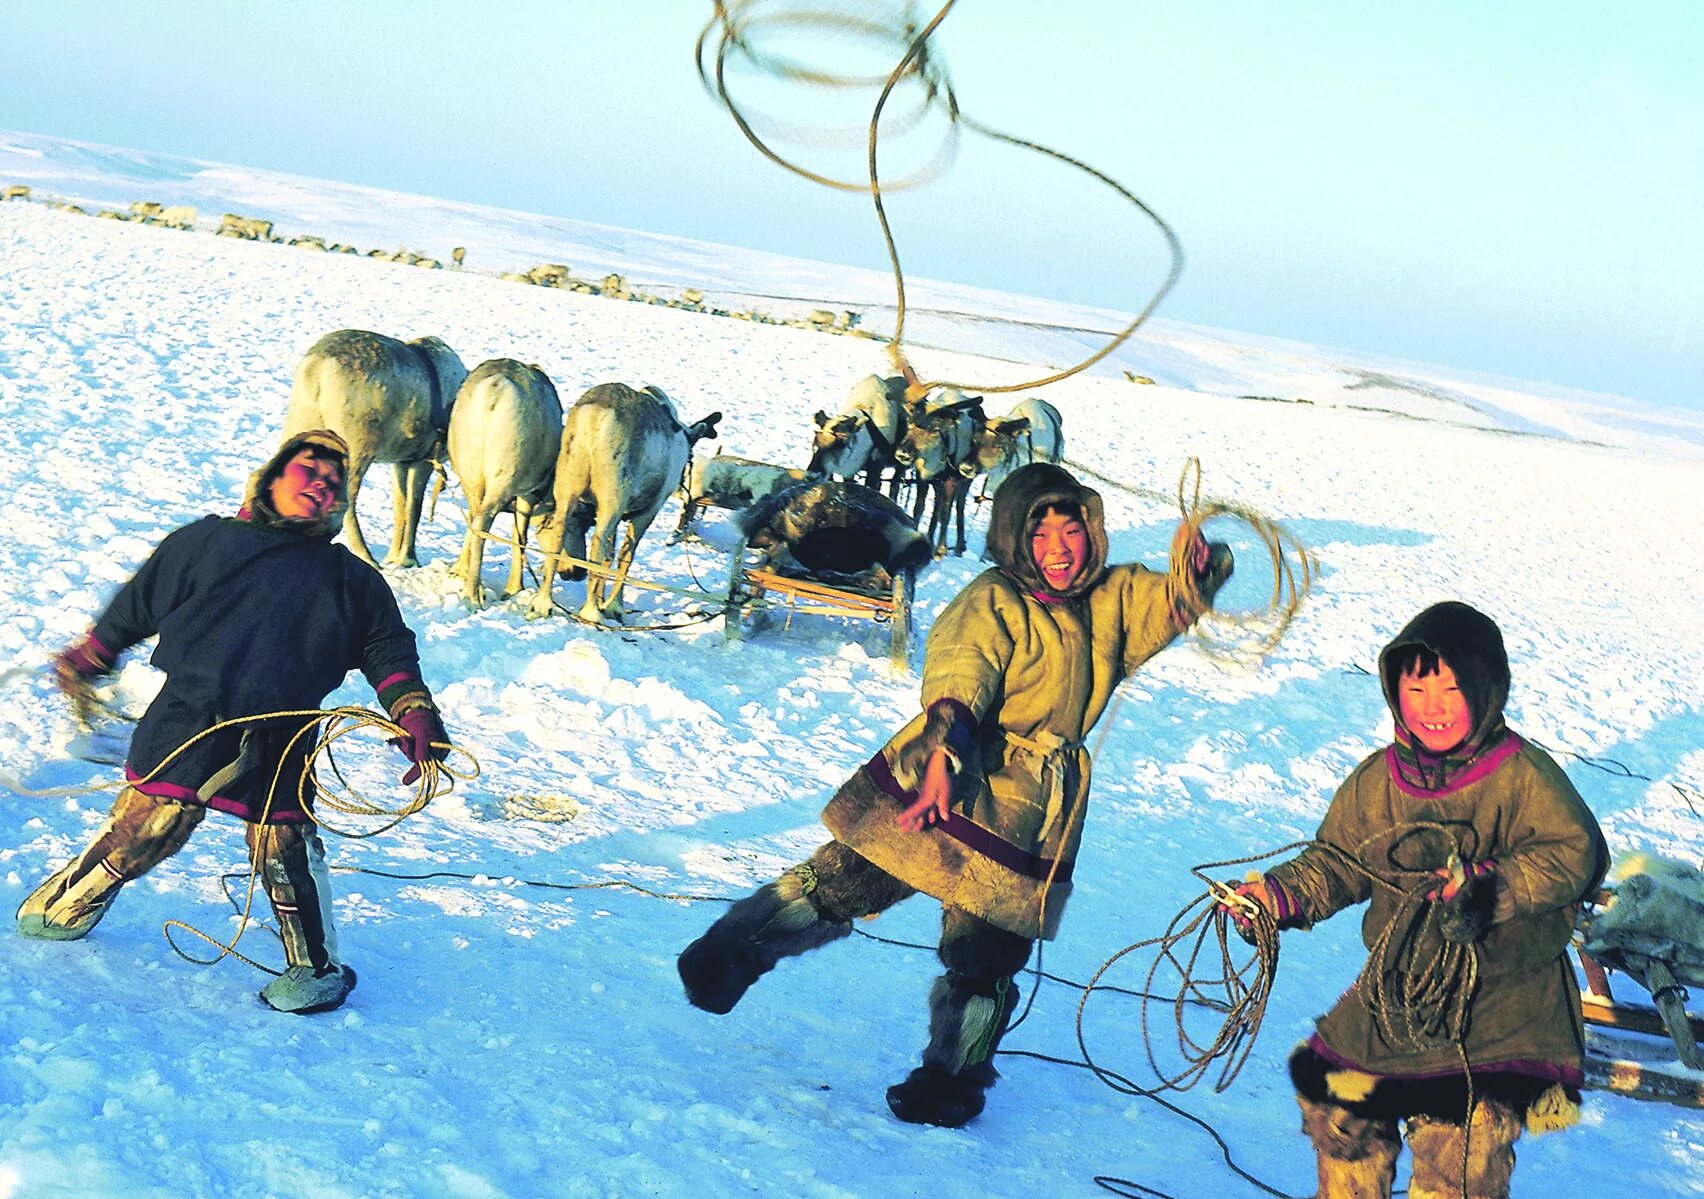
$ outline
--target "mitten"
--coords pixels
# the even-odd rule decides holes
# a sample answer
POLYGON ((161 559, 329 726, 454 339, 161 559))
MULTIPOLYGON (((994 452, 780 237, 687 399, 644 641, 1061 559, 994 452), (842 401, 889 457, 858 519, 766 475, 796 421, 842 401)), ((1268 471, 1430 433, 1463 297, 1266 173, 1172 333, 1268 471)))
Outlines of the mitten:
POLYGON ((405 730, 404 735, 391 740, 412 764, 402 778, 403 784, 411 784, 419 778, 422 764, 428 761, 441 761, 447 756, 449 737, 434 707, 420 706, 407 709, 394 719, 405 730))
POLYGON ((78 722, 86 725, 93 711, 94 701, 93 682, 113 670, 114 659, 91 632, 56 655, 53 660, 56 685, 69 699, 78 722))
POLYGON ((1481 939, 1493 924, 1497 898, 1497 872, 1494 860, 1462 862, 1453 858, 1451 865, 1438 872, 1443 881, 1427 897, 1438 904, 1437 920, 1440 935, 1448 942, 1461 945, 1473 944, 1481 939))
POLYGON ((1191 533, 1188 524, 1181 524, 1174 538, 1171 553, 1174 561, 1181 559, 1186 566, 1189 579, 1183 593, 1174 598, 1174 616, 1179 627, 1187 627, 1211 606, 1212 600, 1234 571, 1234 556, 1229 546, 1220 542, 1207 543, 1198 530, 1191 533))
POLYGON ((428 760, 441 761, 447 756, 447 748, 434 747, 433 743, 449 743, 449 737, 442 724, 430 692, 422 680, 410 673, 401 673, 388 679, 377 687, 378 697, 393 721, 404 729, 404 735, 392 739, 391 743, 399 748, 413 765, 401 780, 405 785, 413 782, 420 776, 420 764, 428 760))

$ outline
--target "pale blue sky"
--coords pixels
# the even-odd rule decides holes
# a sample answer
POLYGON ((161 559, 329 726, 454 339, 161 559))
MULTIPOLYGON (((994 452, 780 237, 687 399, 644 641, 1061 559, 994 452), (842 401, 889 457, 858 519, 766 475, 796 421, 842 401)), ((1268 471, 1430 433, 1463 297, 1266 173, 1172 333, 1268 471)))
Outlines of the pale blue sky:
MULTIPOLYGON (((961 0, 938 36, 964 109, 986 123, 1079 156, 1140 194, 1178 229, 1190 261, 1161 316, 1695 407, 1704 405, 1704 71, 1704 6, 1688 1, 1613 6, 1564 0, 1398 3, 1223 0, 1171 3, 961 0)), ((0 2, 0 126, 363 183, 859 265, 886 266, 868 199, 814 187, 765 162, 699 86, 690 55, 709 0, 585 4, 559 0, 257 4, 180 0, 168 5, 0 2)), ((1036 160, 971 139, 946 177, 889 202, 908 272, 1133 311, 1164 271, 1158 240, 1112 194, 1036 160)), ((825 97, 795 88, 778 96, 800 124, 820 123, 825 97)))

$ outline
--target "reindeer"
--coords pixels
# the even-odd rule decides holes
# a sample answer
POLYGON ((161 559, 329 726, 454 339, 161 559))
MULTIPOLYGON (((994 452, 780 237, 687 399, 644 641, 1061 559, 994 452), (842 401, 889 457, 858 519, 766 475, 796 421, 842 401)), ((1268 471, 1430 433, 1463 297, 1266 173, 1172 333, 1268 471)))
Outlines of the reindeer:
POLYGON ((731 509, 743 509, 774 493, 806 480, 809 476, 806 471, 719 453, 714 456, 695 459, 689 465, 682 487, 682 508, 679 524, 669 540, 675 541, 685 534, 700 508, 708 506, 731 509))
POLYGON ((849 479, 864 471, 866 486, 877 488, 881 469, 894 461, 894 449, 904 436, 906 379, 896 376, 885 379, 871 374, 855 384, 840 412, 832 419, 823 411, 816 412, 812 454, 806 472, 849 479))
POLYGON ((925 502, 933 496, 927 535, 940 556, 945 554, 948 521, 956 514, 957 532, 955 554, 964 552, 965 503, 975 470, 973 455, 983 423, 980 397, 965 397, 955 388, 947 387, 931 401, 914 405, 907 415, 908 427, 905 439, 895 450, 895 460, 902 469, 909 468, 917 477, 918 489, 913 508, 913 520, 919 520, 925 502))
MULTIPOLYGON (((540 533, 540 545, 546 556, 537 591, 527 609, 528 618, 546 617, 553 611, 552 585, 565 544, 573 558, 588 559, 586 534, 595 515, 595 535, 589 560, 600 567, 617 561, 615 579, 601 573, 589 581, 581 618, 596 623, 623 620, 622 592, 638 542, 679 483, 696 441, 715 437, 719 411, 689 426, 681 425, 671 400, 656 386, 637 391, 618 382, 593 386, 569 409, 562 434, 553 489, 554 512, 540 533), (614 553, 617 524, 626 520, 629 528, 618 555, 614 553)), ((569 579, 585 578, 585 568, 573 565, 562 572, 569 579)))
POLYGON ((972 458, 960 468, 968 479, 979 471, 985 473, 983 497, 991 496, 1012 472, 1033 462, 1059 463, 1064 455, 1062 419, 1057 409, 1046 401, 1032 397, 1019 402, 1006 416, 988 421, 977 438, 972 458))
POLYGON ((349 500, 342 530, 349 549, 368 564, 374 563, 357 518, 357 500, 364 474, 375 461, 396 464, 395 527, 385 565, 417 566, 415 542, 423 494, 435 461, 440 457, 453 399, 468 374, 459 357, 436 336, 405 343, 375 332, 347 328, 324 336, 310 348, 296 368, 283 433, 285 439, 306 430, 326 427, 338 433, 350 447, 346 485, 349 500))
POLYGON ((457 393, 448 424, 449 462, 461 484, 467 503, 467 536, 454 570, 463 578, 463 598, 476 609, 485 602, 481 578, 486 533, 498 511, 514 512, 514 538, 509 575, 502 594, 505 599, 521 591, 525 544, 532 514, 548 504, 562 436, 563 412, 555 386, 540 368, 509 359, 496 359, 481 364, 469 375, 457 393))

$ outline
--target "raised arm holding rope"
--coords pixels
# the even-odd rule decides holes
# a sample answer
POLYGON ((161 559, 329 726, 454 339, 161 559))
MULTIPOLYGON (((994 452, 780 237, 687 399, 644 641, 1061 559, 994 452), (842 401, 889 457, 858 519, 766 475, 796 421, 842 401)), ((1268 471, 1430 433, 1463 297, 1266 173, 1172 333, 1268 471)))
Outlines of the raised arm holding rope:
POLYGON ((277 712, 314 712, 353 668, 361 669, 403 735, 396 742, 411 764, 405 783, 448 752, 448 739, 421 675, 415 641, 382 574, 333 542, 345 507, 346 446, 335 433, 314 430, 289 439, 251 479, 243 508, 235 518, 206 517, 169 533, 84 638, 54 659, 60 685, 83 710, 96 678, 110 672, 125 649, 158 634, 152 663, 167 674, 164 686, 138 722, 127 754, 126 785, 91 845, 27 897, 16 916, 21 934, 47 940, 79 940, 99 923, 122 887, 180 850, 210 807, 244 819, 248 844, 281 930, 288 967, 260 995, 274 1009, 303 1013, 337 1008, 355 985, 355 971, 338 960, 324 852, 312 815, 313 785, 306 765, 317 738, 302 734, 318 714, 260 722, 242 719, 277 712))
POLYGON ((1037 463, 1012 474, 993 501, 988 546, 997 566, 972 581, 943 611, 927 638, 920 713, 838 791, 823 814, 833 838, 810 859, 736 904, 680 956, 679 971, 692 1004, 717 1014, 730 1012, 749 986, 781 960, 846 936, 855 919, 879 912, 921 890, 944 905, 939 957, 946 970, 930 994, 930 1034, 922 1065, 887 1092, 891 1110, 904 1121, 957 1127, 979 1114, 995 1073, 990 1059, 1017 1006, 1013 977, 1029 958, 1034 940, 1056 935, 1084 826, 1090 772, 1084 737, 1104 712, 1117 684, 1194 623, 1232 569, 1230 552, 1185 530, 1172 553, 1188 565, 1169 575, 1131 564, 1108 566, 1100 497, 1058 466, 1037 463))
MULTIPOLYGON (((1347 907, 1369 900, 1362 935, 1372 954, 1360 977, 1289 1059, 1306 1132, 1317 1151, 1321 1199, 1388 1199, 1403 1121, 1414 1160, 1410 1199, 1505 1199, 1514 1162, 1513 1144, 1523 1128, 1547 1132, 1577 1119, 1583 1040, 1579 992, 1566 955, 1580 899, 1595 890, 1609 859, 1596 821, 1556 762, 1506 727, 1502 718, 1511 678, 1500 631, 1489 618, 1463 603, 1445 602, 1422 611, 1380 654, 1380 678, 1395 721, 1395 742, 1364 761, 1338 790, 1311 847, 1237 890, 1280 929, 1308 927, 1347 907)), ((1232 908, 1232 918, 1245 927, 1261 915, 1232 908)))

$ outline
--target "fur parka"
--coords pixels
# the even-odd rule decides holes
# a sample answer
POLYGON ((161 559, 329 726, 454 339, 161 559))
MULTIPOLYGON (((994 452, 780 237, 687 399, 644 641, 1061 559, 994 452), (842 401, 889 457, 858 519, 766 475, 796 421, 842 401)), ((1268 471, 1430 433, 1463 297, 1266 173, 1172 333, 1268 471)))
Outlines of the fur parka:
POLYGON ((1054 937, 1069 895, 1086 813, 1091 771, 1085 737, 1103 713, 1117 683, 1179 635, 1178 602, 1168 576, 1134 564, 1105 567, 1107 544, 1099 496, 1056 465, 1036 464, 1016 472, 996 493, 987 544, 998 565, 977 577, 943 611, 927 637, 921 697, 924 711, 898 732, 830 801, 822 818, 837 838, 904 883, 1023 937, 1054 937), (902 752, 922 734, 932 705, 957 704, 971 724, 978 786, 956 789, 953 808, 947 820, 913 833, 900 828, 894 819, 915 798, 920 780, 903 764, 916 757, 902 752), (1050 504, 1080 510, 1089 540, 1088 562, 1068 593, 1048 593, 1029 553, 1029 532, 1050 504))

